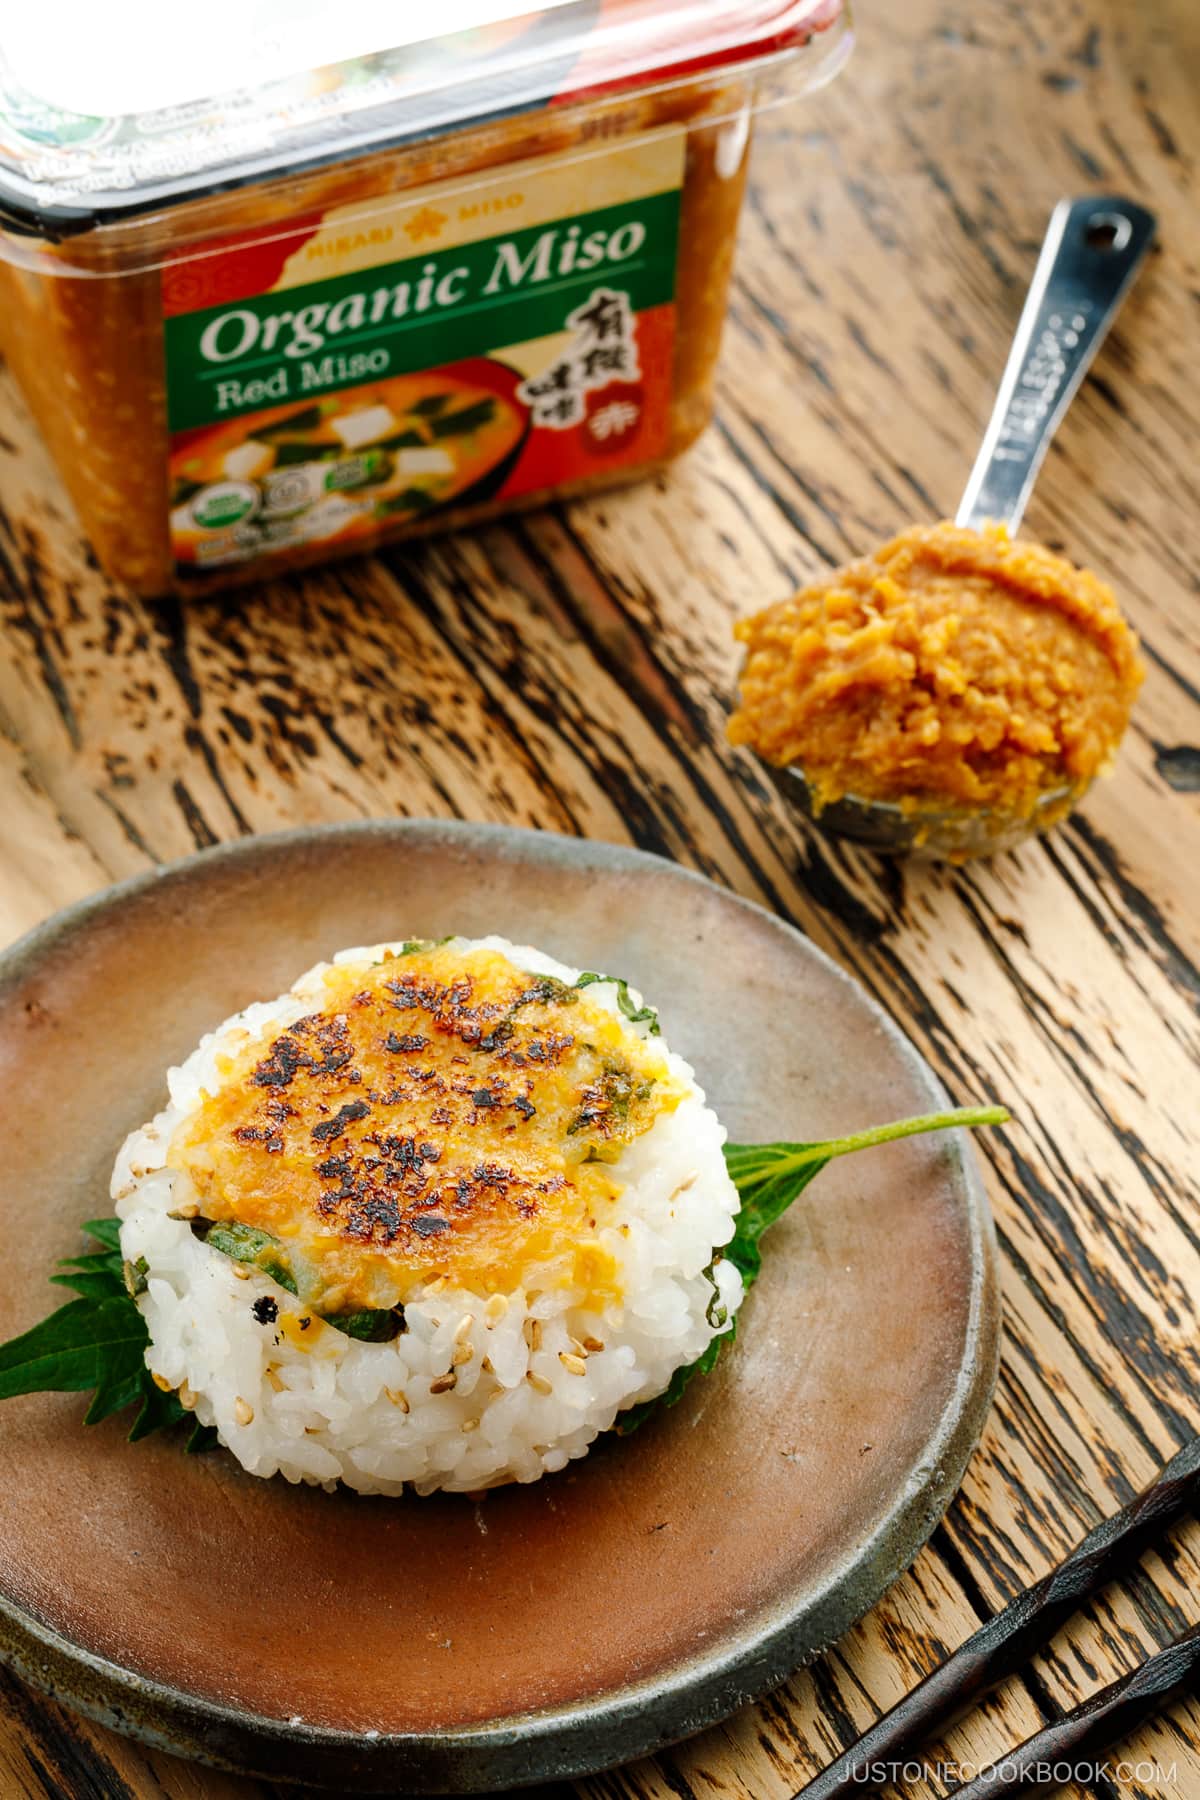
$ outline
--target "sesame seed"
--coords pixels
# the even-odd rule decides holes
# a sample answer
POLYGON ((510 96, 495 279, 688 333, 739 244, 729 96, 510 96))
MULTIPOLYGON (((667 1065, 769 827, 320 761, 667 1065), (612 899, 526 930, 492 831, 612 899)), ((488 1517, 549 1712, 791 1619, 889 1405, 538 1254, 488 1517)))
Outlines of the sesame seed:
POLYGON ((692 1187, 698 1178, 699 1170, 693 1170, 686 1175, 675 1188, 671 1196, 672 1200, 692 1187))
POLYGON ((569 1338, 569 1347, 576 1355, 581 1355, 585 1354, 585 1345, 573 1336, 569 1338))
POLYGON ((477 1430, 480 1422, 478 1419, 469 1419, 464 1421, 461 1427, 462 1433, 467 1434, 477 1430))
POLYGON ((475 1353, 472 1345, 468 1343, 461 1343, 456 1345, 453 1351, 451 1361, 453 1367, 458 1367, 470 1362, 473 1358, 475 1353))
POLYGON ((284 1384, 280 1376, 275 1368, 269 1368, 266 1373, 266 1379, 274 1391, 278 1393, 284 1391, 284 1384))
POLYGON ((486 1374, 491 1375, 495 1374, 494 1367, 489 1357, 484 1356, 481 1361, 481 1371, 486 1374))
POLYGON ((544 1395, 549 1395, 553 1391, 551 1382, 544 1377, 532 1371, 527 1371, 526 1379, 537 1392, 544 1395))
POLYGON ((248 1427, 254 1420, 254 1411, 251 1405, 240 1396, 235 1399, 234 1414, 237 1424, 248 1427))
POLYGON ((467 1338, 473 1322, 472 1315, 468 1313, 461 1318, 454 1331, 454 1341, 460 1344, 467 1338))
POLYGON ((586 1362, 584 1357, 567 1352, 560 1352, 559 1360, 569 1373, 576 1375, 584 1375, 586 1371, 586 1362))
POLYGON ((162 1392, 166 1393, 172 1391, 172 1384, 163 1376, 156 1372, 151 1375, 154 1383, 162 1392))
POLYGON ((583 1339, 583 1348, 590 1353, 596 1353, 604 1350, 604 1341, 594 1336, 589 1336, 583 1339))
POLYGON ((250 1277, 250 1269, 241 1263, 234 1261, 231 1266, 234 1277, 240 1280, 248 1280, 250 1277))
POLYGON ((178 1397, 181 1405, 187 1410, 193 1409, 196 1403, 197 1395, 186 1381, 178 1389, 178 1397))
POLYGON ((435 1378, 431 1381, 430 1388, 431 1395, 437 1395, 451 1390, 457 1385, 457 1375, 452 1369, 449 1373, 435 1378))
POLYGON ((541 1348, 542 1338, 542 1321, 535 1320, 527 1320, 524 1328, 526 1341, 531 1351, 536 1351, 541 1348))
POLYGON ((387 1387, 384 1391, 389 1401, 403 1413, 408 1414, 410 1410, 409 1402, 403 1390, 387 1387))
POLYGON ((488 1301, 484 1310, 485 1323, 489 1329, 493 1327, 506 1315, 508 1308, 508 1298, 502 1294, 495 1294, 488 1301))

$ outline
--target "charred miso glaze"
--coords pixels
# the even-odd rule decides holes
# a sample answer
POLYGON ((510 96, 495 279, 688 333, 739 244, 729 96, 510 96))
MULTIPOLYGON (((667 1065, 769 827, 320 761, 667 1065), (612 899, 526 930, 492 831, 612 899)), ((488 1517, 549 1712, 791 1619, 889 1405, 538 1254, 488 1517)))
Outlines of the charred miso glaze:
POLYGON ((316 1010, 247 1044, 222 1070, 222 1082, 178 1135, 169 1160, 190 1175, 203 1218, 237 1222, 269 1235, 302 1296, 324 1311, 394 1305, 419 1282, 442 1273, 485 1291, 511 1290, 528 1267, 551 1260, 560 1280, 611 1295, 613 1262, 597 1239, 620 1188, 608 1164, 683 1096, 660 1051, 586 991, 524 971, 493 950, 458 950, 451 943, 325 970, 316 1010))

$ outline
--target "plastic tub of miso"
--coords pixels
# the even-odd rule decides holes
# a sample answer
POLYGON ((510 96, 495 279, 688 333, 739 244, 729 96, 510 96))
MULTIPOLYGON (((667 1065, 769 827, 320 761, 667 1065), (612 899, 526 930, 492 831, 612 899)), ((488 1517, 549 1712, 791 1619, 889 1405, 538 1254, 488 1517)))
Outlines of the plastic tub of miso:
POLYGON ((120 7, 80 13, 65 32, 52 8, 18 7, 0 29, 0 340, 102 565, 113 579, 145 594, 190 593, 629 480, 660 467, 687 447, 707 424, 754 114, 765 106, 812 89, 840 68, 851 40, 841 0, 567 0, 512 18, 499 0, 310 9, 298 0, 252 9, 226 1, 182 50, 173 9, 139 6, 124 33, 120 7), (386 32, 422 13, 441 35, 391 43, 386 32), (254 87, 234 89, 229 78, 253 68, 254 87))

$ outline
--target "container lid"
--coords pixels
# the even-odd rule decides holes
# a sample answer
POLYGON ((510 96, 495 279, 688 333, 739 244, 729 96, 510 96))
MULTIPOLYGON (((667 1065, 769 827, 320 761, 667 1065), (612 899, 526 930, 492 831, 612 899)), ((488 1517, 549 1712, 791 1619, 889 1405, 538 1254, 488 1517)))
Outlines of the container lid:
POLYGON ((53 240, 171 203, 535 108, 697 75, 729 65, 803 55, 814 84, 840 60, 844 0, 552 0, 535 11, 511 13, 512 0, 359 0, 350 8, 323 0, 210 0, 182 33, 179 9, 155 0, 117 0, 109 5, 13 5, 0 25, 0 225, 53 240), (248 68, 256 73, 252 86, 230 84, 248 68))

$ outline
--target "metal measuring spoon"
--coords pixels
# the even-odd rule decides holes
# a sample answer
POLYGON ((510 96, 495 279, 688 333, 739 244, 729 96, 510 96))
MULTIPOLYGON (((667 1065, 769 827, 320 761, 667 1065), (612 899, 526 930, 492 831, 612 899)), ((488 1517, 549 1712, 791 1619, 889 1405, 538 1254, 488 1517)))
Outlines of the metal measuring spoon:
MULTIPOLYGON (((1048 446, 1125 297, 1155 234, 1156 217, 1140 205, 1116 196, 1091 196, 1059 202, 1052 214, 989 423, 955 518, 957 525, 978 530, 987 522, 1003 522, 1015 536, 1048 446)), ((769 766, 787 798, 824 829, 886 851, 956 859, 1004 849, 1048 827, 1069 811, 1083 790, 1066 786, 1043 794, 1030 817, 1006 819, 986 810, 904 810, 897 804, 849 795, 818 809, 799 765, 769 766)))

